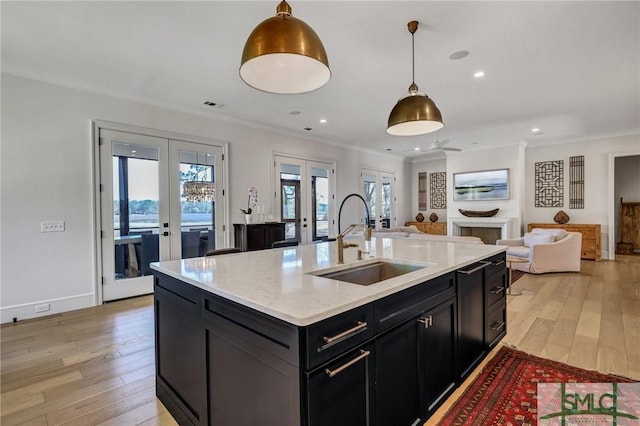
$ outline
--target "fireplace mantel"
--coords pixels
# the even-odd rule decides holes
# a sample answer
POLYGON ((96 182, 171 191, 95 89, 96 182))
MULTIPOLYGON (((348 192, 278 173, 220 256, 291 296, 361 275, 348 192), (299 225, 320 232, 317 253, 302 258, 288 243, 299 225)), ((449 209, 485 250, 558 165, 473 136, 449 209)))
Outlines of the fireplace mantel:
POLYGON ((501 228, 501 239, 511 239, 519 237, 519 222, 518 218, 512 217, 448 217, 449 229, 449 234, 456 236, 462 235, 461 228, 469 227, 501 228))

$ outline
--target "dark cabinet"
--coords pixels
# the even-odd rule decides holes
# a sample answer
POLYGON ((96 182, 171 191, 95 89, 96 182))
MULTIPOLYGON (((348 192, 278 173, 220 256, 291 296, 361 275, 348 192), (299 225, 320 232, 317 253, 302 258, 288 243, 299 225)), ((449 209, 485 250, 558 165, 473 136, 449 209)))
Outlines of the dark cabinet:
POLYGON ((202 375, 204 367, 201 356, 203 348, 200 328, 200 294, 199 290, 167 276, 160 283, 156 280, 154 291, 154 304, 156 363, 156 393, 179 424, 200 424, 204 418, 204 404, 205 386, 202 375))
POLYGON ((424 313, 419 319, 419 323, 422 327, 421 333, 420 358, 423 395, 421 399, 424 409, 427 414, 425 419, 439 407, 455 388, 457 380, 456 373, 456 313, 456 297, 452 297, 431 310, 424 313))
POLYGON ((285 239, 285 223, 262 223, 260 224, 234 224, 234 229, 235 247, 239 248, 243 251, 249 251, 269 249, 275 241, 280 241, 285 239))
POLYGON ((460 378, 465 378, 486 354, 493 347, 506 335, 506 293, 508 275, 505 263, 505 254, 503 253, 460 269, 457 273, 458 329, 458 369, 460 378))
POLYGON ((420 344, 423 325, 415 318, 396 328, 376 341, 375 347, 376 361, 376 426, 412 425, 417 423, 422 418, 422 405, 420 395, 421 386, 420 373, 420 344))
POLYGON ((308 426, 332 426, 336 425, 367 426, 371 424, 370 418, 372 399, 374 392, 373 368, 374 364, 374 353, 372 345, 365 345, 356 349, 316 370, 306 374, 308 426))
POLYGON ((407 426, 424 423, 486 354, 506 333, 506 309, 504 293, 506 272, 503 255, 446 274, 307 326, 296 326, 216 295, 155 271, 156 371, 156 393, 180 425, 244 425, 323 426, 344 425, 407 426))

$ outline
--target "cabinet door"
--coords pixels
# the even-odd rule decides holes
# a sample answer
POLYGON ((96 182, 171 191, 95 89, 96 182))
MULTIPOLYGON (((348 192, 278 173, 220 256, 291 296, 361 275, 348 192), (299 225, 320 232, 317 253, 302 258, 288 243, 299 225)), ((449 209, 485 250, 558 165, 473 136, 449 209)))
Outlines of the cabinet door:
POLYGON ((181 424, 199 424, 204 416, 204 383, 201 373, 203 368, 201 355, 202 351, 199 315, 199 295, 197 290, 170 278, 163 279, 160 286, 157 277, 154 291, 155 307, 154 311, 155 319, 156 371, 157 395, 174 417, 181 424))
POLYGON ((375 347, 376 361, 376 426, 407 426, 424 422, 421 417, 422 405, 420 395, 420 364, 422 360, 419 355, 419 344, 424 328, 418 317, 410 320, 376 341, 375 347))
POLYGON ((421 399, 425 412, 431 413, 442 403, 455 387, 456 379, 456 331, 455 327, 456 307, 456 299, 453 297, 437 307, 425 313, 419 318, 421 328, 420 339, 419 361, 422 368, 423 395, 421 399))
POLYGON ((245 426, 266 425, 295 426, 300 424, 300 400, 299 371, 297 367, 276 356, 265 349, 265 345, 275 343, 265 337, 254 333, 245 327, 216 314, 210 313, 204 318, 206 363, 205 372, 209 413, 208 424, 214 426, 222 425, 245 426))
MULTIPOLYGON (((374 388, 373 377, 373 348, 371 344, 356 349, 332 362, 307 374, 307 413, 309 426, 370 426, 370 410, 374 388)), ((261 422, 255 424, 278 424, 261 422)))
POLYGON ((458 356, 460 377, 465 378, 477 364, 485 353, 484 334, 484 295, 483 270, 487 263, 471 264, 457 272, 458 299, 458 356))

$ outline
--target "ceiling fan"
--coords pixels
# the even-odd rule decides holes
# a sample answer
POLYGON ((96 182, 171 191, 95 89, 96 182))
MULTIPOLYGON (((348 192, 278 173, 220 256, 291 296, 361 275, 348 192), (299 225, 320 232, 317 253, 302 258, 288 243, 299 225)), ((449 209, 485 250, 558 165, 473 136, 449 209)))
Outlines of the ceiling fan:
POLYGON ((440 141, 438 139, 437 133, 436 133, 434 142, 430 146, 426 148, 416 148, 403 151, 403 152, 407 152, 412 151, 417 152, 440 151, 460 152, 463 149, 452 147, 446 147, 450 140, 447 139, 440 141))

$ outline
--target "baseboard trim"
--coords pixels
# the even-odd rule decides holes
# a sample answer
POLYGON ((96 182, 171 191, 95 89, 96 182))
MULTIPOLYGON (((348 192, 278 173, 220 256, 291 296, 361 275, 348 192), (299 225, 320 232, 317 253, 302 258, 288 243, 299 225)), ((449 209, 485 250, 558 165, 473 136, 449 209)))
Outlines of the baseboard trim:
POLYGON ((0 321, 2 324, 12 322, 15 317, 18 321, 46 316, 79 309, 95 306, 95 297, 94 292, 66 297, 44 300, 22 304, 3 307, 0 307, 0 321), (42 312, 36 313, 36 306, 49 304, 49 310, 42 312))

